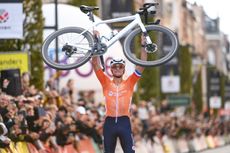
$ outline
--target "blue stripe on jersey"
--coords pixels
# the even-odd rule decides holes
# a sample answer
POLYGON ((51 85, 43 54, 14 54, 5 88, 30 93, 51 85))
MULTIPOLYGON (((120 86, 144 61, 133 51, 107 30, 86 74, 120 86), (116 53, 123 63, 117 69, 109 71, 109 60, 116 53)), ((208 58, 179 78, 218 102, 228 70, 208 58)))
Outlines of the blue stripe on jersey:
POLYGON ((137 70, 136 69, 134 73, 139 77, 141 77, 141 72, 140 72, 137 70))

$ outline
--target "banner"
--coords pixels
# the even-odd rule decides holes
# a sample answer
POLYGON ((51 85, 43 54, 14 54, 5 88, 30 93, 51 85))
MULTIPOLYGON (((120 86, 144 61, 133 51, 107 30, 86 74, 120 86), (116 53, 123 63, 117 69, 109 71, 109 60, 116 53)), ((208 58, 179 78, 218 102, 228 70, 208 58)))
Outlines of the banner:
POLYGON ((162 76, 161 79, 161 91, 164 93, 176 93, 180 92, 180 77, 178 76, 162 76))
POLYGON ((216 109, 221 108, 221 97, 219 96, 213 96, 209 98, 210 106, 210 108, 212 108, 216 109))
POLYGON ((16 68, 20 69, 21 75, 23 72, 27 72, 29 71, 29 67, 28 56, 27 52, 13 52, 11 53, 1 53, 0 56, 0 70, 12 69, 16 69, 16 68))
POLYGON ((0 39, 22 39, 23 37, 23 5, 21 0, 11 0, 5 1, 7 0, 1 0, 0 3, 0 39))
POLYGON ((208 107, 211 108, 220 108, 221 106, 221 100, 222 102, 221 95, 221 73, 215 69, 213 68, 207 68, 207 91, 208 107))

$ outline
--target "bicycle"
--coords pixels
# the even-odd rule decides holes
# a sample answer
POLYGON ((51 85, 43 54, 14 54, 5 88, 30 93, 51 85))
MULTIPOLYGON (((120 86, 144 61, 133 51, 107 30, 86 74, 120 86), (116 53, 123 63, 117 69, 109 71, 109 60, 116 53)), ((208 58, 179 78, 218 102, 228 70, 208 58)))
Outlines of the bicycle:
POLYGON ((159 19, 151 23, 149 21, 149 15, 155 15, 157 11, 149 11, 149 8, 159 5, 158 3, 145 3, 134 15, 99 21, 100 22, 95 22, 93 13, 92 12, 99 9, 98 7, 87 6, 83 5, 80 6, 80 10, 84 13, 88 15, 90 21, 92 21, 92 26, 87 29, 80 27, 66 27, 59 30, 49 35, 45 40, 42 46, 42 57, 45 63, 49 66, 56 69, 63 70, 68 70, 76 68, 81 66, 87 62, 93 56, 100 56, 101 63, 104 70, 104 64, 103 55, 107 50, 110 46, 123 37, 126 37, 124 41, 123 50, 124 54, 128 60, 137 65, 146 67, 157 66, 161 65, 169 61, 175 55, 178 48, 178 40, 176 34, 171 30, 161 25, 159 25, 160 21, 159 19), (110 39, 103 36, 99 36, 94 34, 94 30, 98 25, 102 24, 106 24, 120 22, 129 22, 129 23, 115 35, 113 35, 110 39), (143 61, 139 59, 140 52, 136 53, 134 48, 139 48, 144 47, 146 52, 149 54, 147 60, 143 61), (144 35, 146 42, 145 44, 139 44, 141 35, 144 35), (54 49, 54 45, 58 41, 59 48, 57 52, 54 49), (142 21, 144 17, 144 24, 142 21))

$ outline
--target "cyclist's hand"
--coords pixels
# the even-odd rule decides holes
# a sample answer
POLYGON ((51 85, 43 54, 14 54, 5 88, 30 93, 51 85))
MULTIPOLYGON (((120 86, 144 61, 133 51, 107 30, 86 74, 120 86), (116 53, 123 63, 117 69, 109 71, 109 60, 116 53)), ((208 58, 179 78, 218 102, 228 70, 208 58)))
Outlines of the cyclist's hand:
POLYGON ((100 35, 99 31, 95 30, 93 30, 93 34, 97 36, 101 36, 100 35))

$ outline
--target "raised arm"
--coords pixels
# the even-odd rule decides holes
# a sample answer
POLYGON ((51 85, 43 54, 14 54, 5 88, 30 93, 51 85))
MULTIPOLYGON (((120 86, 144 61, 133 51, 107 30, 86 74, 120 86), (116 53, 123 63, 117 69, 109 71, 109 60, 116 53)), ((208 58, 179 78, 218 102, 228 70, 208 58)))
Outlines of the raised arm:
POLYGON ((100 63, 100 59, 99 56, 93 56, 92 59, 92 65, 95 72, 100 69, 101 69, 100 63))
MULTIPOLYGON (((147 58, 147 52, 146 52, 144 47, 141 47, 141 60, 145 60, 146 62, 147 58)), ((139 72, 142 73, 144 69, 144 67, 137 65, 135 69, 139 72)), ((146 44, 146 41, 144 36, 142 34, 141 41, 142 46, 146 44)))
MULTIPOLYGON (((93 56, 92 58, 92 62, 93 68, 95 72, 100 69, 101 69, 100 60, 99 56, 93 56)), ((100 35, 100 33, 96 30, 94 30, 93 33, 95 36, 95 37, 99 37, 100 35)))

